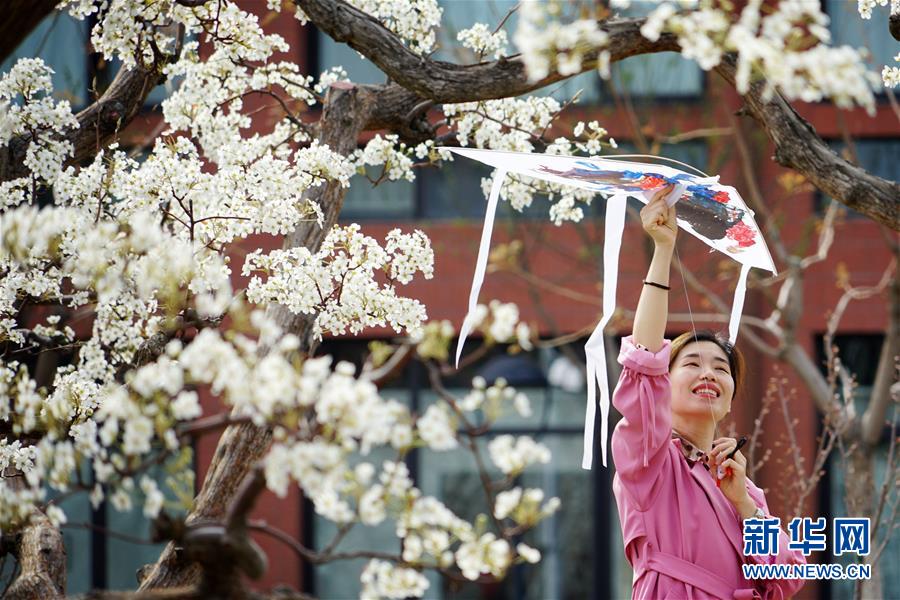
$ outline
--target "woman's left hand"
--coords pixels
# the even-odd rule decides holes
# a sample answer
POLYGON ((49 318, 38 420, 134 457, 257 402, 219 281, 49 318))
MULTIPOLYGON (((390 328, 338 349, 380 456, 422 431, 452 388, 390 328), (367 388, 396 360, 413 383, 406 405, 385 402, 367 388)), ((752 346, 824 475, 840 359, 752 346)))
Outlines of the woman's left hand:
POLYGON ((733 458, 726 458, 736 448, 737 442, 734 438, 720 438, 715 440, 709 455, 709 466, 711 474, 719 480, 720 488, 723 494, 740 513, 744 507, 748 506, 748 501, 752 504, 747 491, 746 480, 746 459, 738 449, 733 458))

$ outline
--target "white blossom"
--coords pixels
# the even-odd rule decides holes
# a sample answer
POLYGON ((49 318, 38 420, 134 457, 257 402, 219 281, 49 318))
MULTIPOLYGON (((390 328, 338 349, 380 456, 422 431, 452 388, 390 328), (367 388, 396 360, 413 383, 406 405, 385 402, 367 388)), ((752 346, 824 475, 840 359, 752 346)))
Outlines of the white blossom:
POLYGON ((457 35, 457 39, 463 46, 472 50, 479 56, 492 55, 496 59, 506 54, 507 36, 505 30, 501 29, 493 32, 485 23, 477 23, 470 28, 459 31, 457 35))
POLYGON ((360 597, 364 600, 396 599, 400 600, 411 597, 421 597, 429 587, 429 582, 421 572, 408 568, 397 567, 386 561, 372 559, 367 565, 363 572, 360 580, 363 586, 360 597))
POLYGON ((451 450, 458 447, 453 420, 445 404, 433 404, 427 408, 425 414, 417 420, 416 424, 419 435, 428 446, 434 450, 439 451, 451 450))
POLYGON ((521 436, 517 438, 510 435, 500 435, 493 439, 488 446, 490 456, 494 464, 505 474, 515 474, 519 473, 528 466, 536 463, 545 464, 550 463, 551 455, 549 449, 542 444, 535 442, 530 436, 521 436))
POLYGON ((143 514, 149 518, 156 518, 163 506, 164 501, 164 497, 157 485, 156 481, 147 476, 143 476, 140 483, 140 487, 145 497, 145 501, 143 510, 143 514))
POLYGON ((254 302, 278 302, 296 313, 318 314, 315 324, 316 333, 358 333, 365 327, 390 325, 397 331, 420 329, 426 317, 425 308, 418 301, 397 296, 393 282, 408 284, 416 273, 421 272, 426 279, 433 276, 433 252, 425 233, 402 234, 397 230, 390 231, 383 249, 374 239, 360 234, 360 227, 356 224, 345 227, 334 227, 315 255, 305 248, 273 251, 265 255, 258 251, 249 254, 243 268, 243 275, 250 275, 257 270, 269 274, 265 282, 258 276, 253 275, 246 294, 254 302), (377 271, 387 274, 391 282, 381 285, 374 280, 377 271))
POLYGON ((517 553, 527 562, 533 564, 540 562, 541 554, 538 550, 520 542, 516 547, 517 553))
POLYGON ((493 533, 485 533, 478 539, 463 543, 455 553, 456 561, 464 577, 473 580, 477 579, 480 575, 489 573, 497 577, 502 577, 511 562, 511 550, 506 540, 497 538, 493 533))

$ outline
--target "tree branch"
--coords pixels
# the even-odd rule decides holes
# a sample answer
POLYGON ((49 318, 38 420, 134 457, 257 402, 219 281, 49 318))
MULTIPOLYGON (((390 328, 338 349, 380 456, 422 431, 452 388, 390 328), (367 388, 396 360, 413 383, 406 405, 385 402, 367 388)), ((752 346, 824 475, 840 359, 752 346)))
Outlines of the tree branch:
MULTIPOLYGON (((888 292, 888 322, 885 338, 883 342, 869 404, 862 416, 861 435, 864 442, 870 446, 880 443, 885 426, 885 417, 892 400, 891 387, 897 380, 897 358, 900 353, 900 279, 895 275, 889 278, 891 282, 888 292)), ((895 263, 900 261, 900 246, 894 245, 895 263)))
MULTIPOLYGON (((396 83, 383 88, 382 92, 390 104, 378 103, 379 108, 373 115, 373 125, 396 124, 404 128, 410 124, 402 119, 424 100, 429 99, 437 103, 458 103, 517 96, 571 77, 553 73, 537 81, 529 81, 520 58, 513 57, 470 65, 457 65, 416 55, 376 19, 341 0, 295 0, 315 25, 337 41, 346 43, 372 61, 396 83)), ((827 195, 895 230, 900 230, 900 184, 877 177, 839 157, 778 92, 768 101, 763 99, 763 84, 758 82, 744 96, 749 114, 761 125, 775 146, 775 161, 801 173, 827 195)), ((596 68, 599 51, 609 50, 611 62, 642 54, 680 50, 676 36, 664 32, 656 42, 645 39, 640 31, 644 18, 600 22, 600 28, 610 36, 606 47, 588 52, 583 59, 581 73, 596 68)), ((730 85, 735 86, 736 56, 727 54, 715 69, 730 85)))
MULTIPOLYGON (((180 42, 171 56, 159 58, 149 65, 138 64, 130 69, 121 69, 103 95, 95 102, 76 115, 79 126, 66 134, 63 138, 73 143, 74 153, 64 166, 77 165, 96 155, 99 150, 106 145, 140 112, 149 93, 163 78, 162 69, 166 61, 174 59, 180 51, 180 42)), ((7 148, 0 152, 0 182, 30 175, 24 160, 30 141, 30 136, 23 135, 10 140, 7 148)))

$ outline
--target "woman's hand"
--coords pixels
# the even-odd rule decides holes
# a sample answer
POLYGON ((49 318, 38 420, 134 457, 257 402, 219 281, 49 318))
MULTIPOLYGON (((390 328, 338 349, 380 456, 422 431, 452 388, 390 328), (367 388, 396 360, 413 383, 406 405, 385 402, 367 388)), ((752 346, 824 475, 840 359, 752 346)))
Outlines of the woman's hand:
POLYGON ((674 246, 677 233, 676 212, 674 206, 668 207, 665 200, 674 188, 674 184, 669 184, 656 192, 651 200, 640 211, 641 218, 644 229, 657 245, 674 246))
POLYGON ((713 442, 712 448, 708 455, 709 459, 708 465, 713 476, 719 480, 722 493, 736 509, 742 519, 751 516, 756 509, 755 503, 751 499, 747 490, 746 479, 746 459, 738 449, 733 458, 726 458, 737 447, 737 441, 733 438, 719 438, 713 442))

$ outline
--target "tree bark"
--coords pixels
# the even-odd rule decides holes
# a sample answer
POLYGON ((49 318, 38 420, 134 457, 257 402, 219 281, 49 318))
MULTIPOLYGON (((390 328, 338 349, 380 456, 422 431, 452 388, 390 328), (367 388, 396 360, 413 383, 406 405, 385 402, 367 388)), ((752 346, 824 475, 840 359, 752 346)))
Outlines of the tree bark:
MULTIPOLYGON (((847 515, 856 518, 874 518, 875 501, 878 497, 874 477, 875 459, 870 447, 862 443, 857 442, 851 444, 844 458, 846 462, 844 488, 847 515)), ((868 580, 857 582, 855 597, 860 599, 877 598, 882 598, 881 587, 881 575, 873 569, 874 575, 868 580)), ((868 563, 869 558, 864 556, 864 562, 868 563)))
MULTIPOLYGON (((229 427, 222 435, 205 480, 187 522, 222 521, 238 488, 251 468, 263 457, 269 446, 270 436, 268 429, 250 423, 229 427)), ((339 153, 346 156, 356 149, 358 137, 368 120, 374 98, 368 88, 336 83, 329 91, 319 125, 319 141, 339 153)), ((325 214, 324 226, 320 228, 316 223, 302 223, 285 239, 284 248, 307 246, 312 252, 317 251, 328 232, 337 221, 346 191, 338 182, 330 182, 310 192, 310 196, 319 202, 325 214)), ((200 572, 198 567, 183 560, 175 545, 171 542, 141 584, 141 590, 185 585, 196 582, 200 572)), ((301 350, 308 348, 311 329, 316 315, 295 315, 281 305, 273 305, 266 310, 285 331, 296 334, 301 340, 301 350)))
POLYGON ((12 600, 48 600, 64 597, 66 586, 66 554, 60 530, 50 522, 49 518, 37 510, 33 515, 30 522, 23 530, 17 548, 17 557, 21 572, 3 597, 12 600))
MULTIPOLYGON (((892 402, 891 386, 897 382, 897 358, 900 354, 900 278, 895 276, 888 290, 888 323, 884 340, 882 346, 869 405, 861 417, 861 437, 863 442, 870 447, 876 447, 882 439, 886 425, 887 412, 892 402)), ((895 257, 900 253, 900 246, 895 246, 895 257)))

